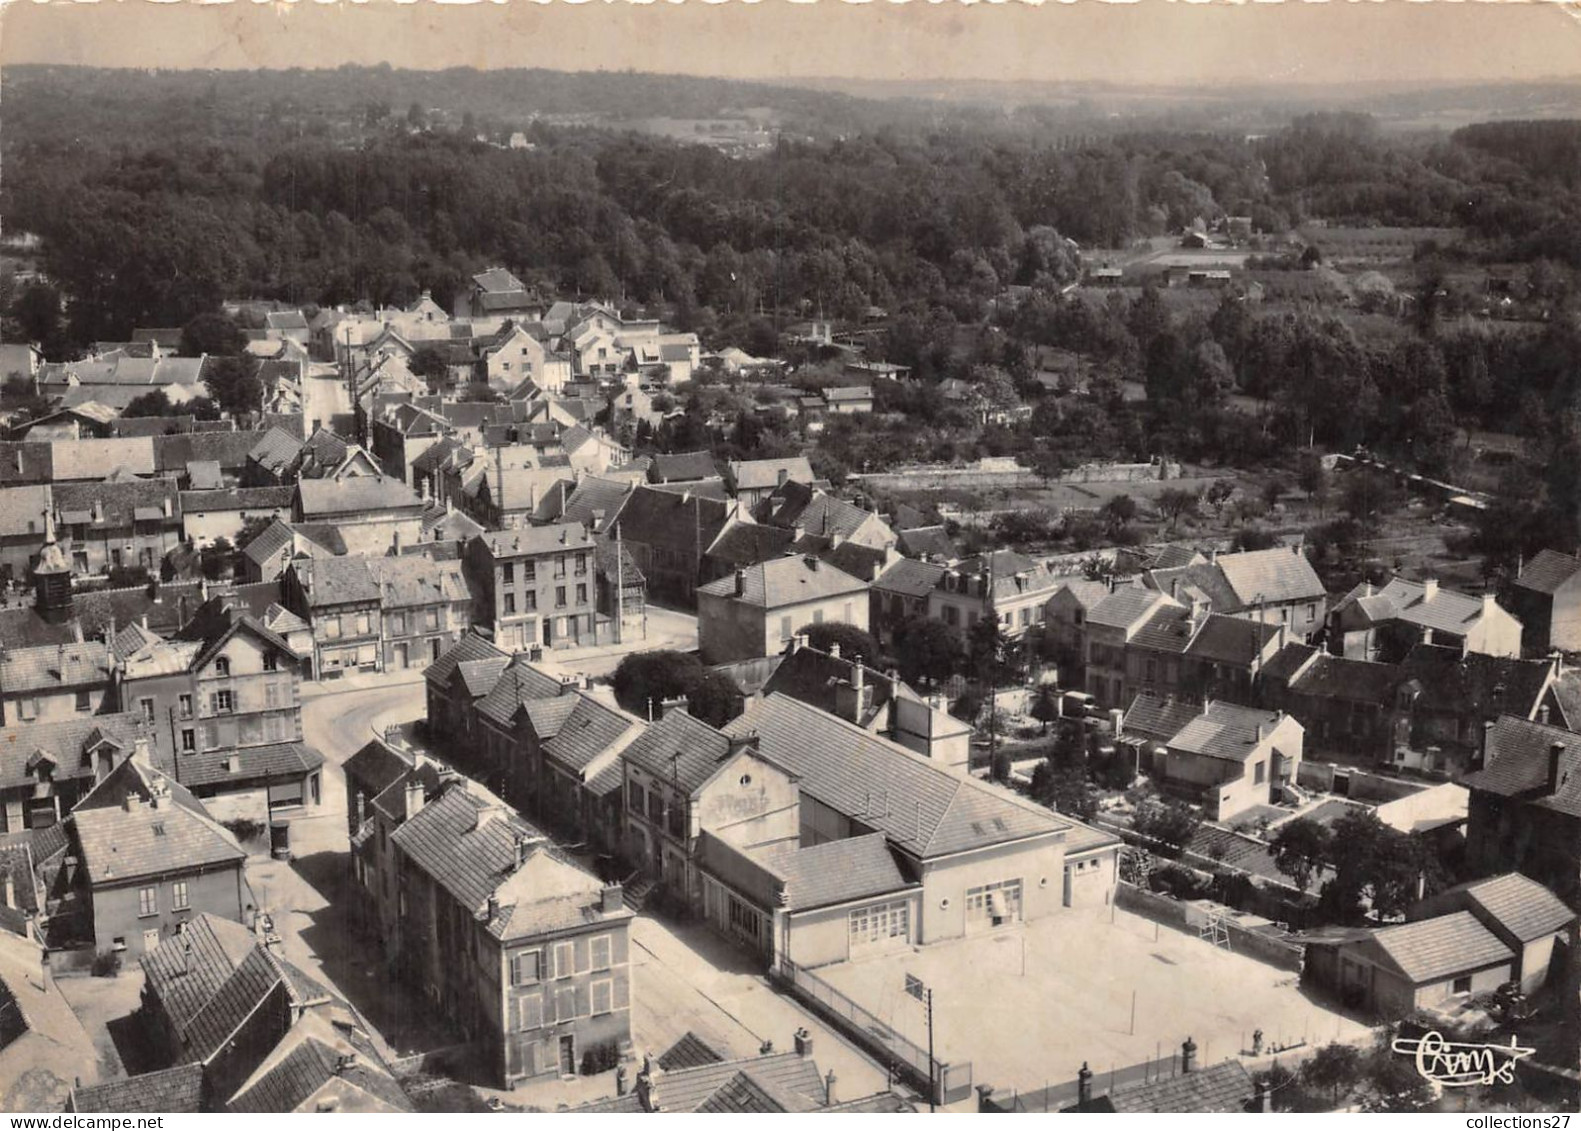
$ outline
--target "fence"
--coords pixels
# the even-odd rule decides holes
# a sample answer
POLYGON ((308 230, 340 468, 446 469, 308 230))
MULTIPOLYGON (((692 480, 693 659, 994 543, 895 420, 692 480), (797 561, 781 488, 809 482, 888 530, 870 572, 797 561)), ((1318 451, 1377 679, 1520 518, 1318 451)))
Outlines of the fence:
MULTIPOLYGON (((1230 950, 1290 971, 1300 972, 1304 955, 1304 947, 1258 931, 1249 929, 1228 918, 1220 920, 1228 936, 1228 946, 1230 950)), ((1141 889, 1132 884, 1121 881, 1116 884, 1115 905, 1161 923, 1184 930, 1196 929, 1190 917, 1192 909, 1179 901, 1141 889)))
MULTIPOLYGON (((1078 1103, 1080 1098, 1080 1080, 1073 1079, 1030 1092, 1011 1090, 1006 1094, 986 1086, 979 1086, 979 1111, 1004 1113, 1059 1112, 1078 1103)), ((1092 1095, 1098 1097, 1131 1085, 1179 1076, 1180 1052, 1177 1050, 1169 1055, 1122 1067, 1093 1072, 1091 1077, 1092 1095)))
POLYGON ((886 1064, 926 1094, 931 1088, 938 1103, 952 1103, 971 1094, 971 1062, 951 1065, 930 1057, 926 1050, 902 1035, 863 1007, 810 971, 781 956, 774 973, 775 979, 795 997, 842 1032, 846 1037, 886 1064))

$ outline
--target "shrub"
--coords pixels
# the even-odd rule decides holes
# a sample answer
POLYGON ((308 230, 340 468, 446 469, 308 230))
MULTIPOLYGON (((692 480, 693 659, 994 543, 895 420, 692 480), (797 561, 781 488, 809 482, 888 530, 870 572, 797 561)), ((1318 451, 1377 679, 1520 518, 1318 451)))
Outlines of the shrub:
POLYGON ((1192 870, 1176 864, 1165 864, 1151 871, 1149 882, 1153 890, 1163 892, 1184 901, 1207 897, 1212 883, 1192 870))
POLYGON ((239 841, 244 843, 250 841, 261 839, 266 831, 266 826, 263 822, 248 818, 242 817, 221 822, 221 825, 239 841))
POLYGON ((618 1043, 612 1039, 593 1044, 585 1049, 581 1069, 582 1075, 593 1075, 614 1069, 620 1062, 618 1043))
POLYGON ((704 670, 700 660, 695 656, 671 650, 656 650, 630 654, 622 659, 614 674, 613 685, 617 700, 622 707, 640 717, 645 717, 651 706, 656 709, 660 702, 682 696, 690 696, 703 677, 704 670))
POLYGON ((112 978, 118 976, 122 965, 120 955, 114 951, 98 954, 92 962, 91 971, 94 976, 112 978))
POLYGON ((805 636, 809 645, 822 651, 829 652, 832 645, 838 644, 841 656, 847 660, 860 658, 865 665, 871 666, 877 662, 880 651, 878 644, 871 634, 853 625, 835 622, 804 625, 798 632, 805 636))

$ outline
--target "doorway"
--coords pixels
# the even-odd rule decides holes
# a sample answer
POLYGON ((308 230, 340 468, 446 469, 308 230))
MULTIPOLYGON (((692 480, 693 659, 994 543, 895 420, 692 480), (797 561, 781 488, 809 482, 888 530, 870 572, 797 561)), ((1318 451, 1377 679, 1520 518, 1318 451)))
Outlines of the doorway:
POLYGON ((576 1071, 575 1058, 575 1038, 571 1035, 564 1035, 559 1038, 559 1053, 560 1073, 564 1076, 574 1076, 576 1071))
POLYGON ((407 643, 403 642, 394 645, 394 651, 395 667, 399 670, 404 670, 408 668, 409 664, 409 647, 407 643))
POLYGON ((158 928, 152 928, 143 930, 143 947, 144 953, 151 953, 157 949, 160 943, 160 932, 158 928))

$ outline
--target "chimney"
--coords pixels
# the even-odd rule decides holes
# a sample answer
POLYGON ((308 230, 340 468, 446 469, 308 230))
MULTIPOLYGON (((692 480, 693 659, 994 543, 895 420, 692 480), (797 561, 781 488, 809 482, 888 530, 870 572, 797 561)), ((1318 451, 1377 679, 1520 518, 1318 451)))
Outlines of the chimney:
POLYGON ((14 880, 9 871, 4 875, 3 888, 3 894, 4 906, 8 908, 13 908, 17 907, 14 880))
POLYGON ((486 907, 486 917, 485 922, 491 922, 500 915, 500 904, 496 895, 490 895, 487 900, 486 907))
POLYGON ((517 833, 514 839, 515 864, 517 868, 524 866, 531 855, 535 843, 534 839, 523 833, 517 833))
POLYGON ((1537 721, 1541 724, 1548 725, 1550 716, 1550 707, 1545 703, 1539 707, 1537 715, 1537 721))
POLYGON ((854 687, 859 694, 865 689, 865 669, 859 657, 855 662, 852 681, 854 687))
POLYGON ((745 590, 746 575, 745 570, 738 568, 735 572, 735 594, 738 598, 744 596, 745 590))
POLYGON ((164 517, 168 518, 173 517, 173 505, 170 497, 167 494, 162 501, 162 508, 164 517))
POLYGON ((836 1089, 837 1077, 832 1067, 827 1073, 824 1081, 825 1087, 825 1106, 832 1106, 836 1104, 836 1089))
POLYGON ((410 819, 420 813, 425 804, 425 793, 423 785, 415 776, 409 778, 405 786, 406 810, 406 819, 410 819))
POLYGON ((343 1075, 349 1071, 356 1068, 358 1064, 358 1058, 356 1053, 352 1052, 339 1056, 337 1060, 335 1071, 336 1075, 343 1075))
POLYGON ((1210 565, 1216 565, 1218 552, 1216 547, 1209 550, 1208 557, 1210 565))
POLYGON ((1271 1113, 1273 1109, 1272 1102, 1272 1088, 1267 1080, 1257 1080, 1254 1084, 1254 1091, 1253 1110, 1259 1113, 1271 1113))
POLYGON ((643 1110, 650 1113, 659 1112, 661 1108, 659 1100, 657 1072, 646 1068, 637 1077, 635 1092, 643 1110))
POLYGON ((1424 603, 1430 602, 1436 597, 1438 590, 1438 580, 1435 578, 1428 578, 1422 582, 1423 592, 1422 599, 1424 603))
POLYGON ((619 912, 624 906, 623 888, 620 883, 605 885, 602 890, 600 912, 605 915, 610 915, 619 912))
POLYGON ((776 486, 783 486, 788 480, 788 469, 781 467, 776 471, 776 486))
POLYGON ((1566 748, 1564 743, 1556 742, 1550 745, 1548 766, 1547 785, 1547 792, 1550 796, 1555 793, 1562 781, 1560 769, 1564 753, 1566 748))
POLYGON ((829 654, 833 659, 841 659, 841 648, 838 642, 831 642, 829 648, 829 654))
POLYGON ((1181 1074, 1187 1074, 1193 1071, 1196 1066, 1197 1045, 1189 1035, 1181 1047, 1181 1074))
POLYGON ((1490 616, 1496 606, 1496 599, 1494 593, 1483 593, 1481 600, 1481 614, 1484 618, 1490 616))
POLYGON ((1123 713, 1119 708, 1109 710, 1109 715, 1111 723, 1112 734, 1115 739, 1121 738, 1123 730, 1123 713))
POLYGON ((1078 1105, 1084 1106, 1090 1103, 1092 1099, 1092 1081, 1093 1073, 1087 1062, 1083 1062, 1077 1076, 1078 1088, 1078 1105))

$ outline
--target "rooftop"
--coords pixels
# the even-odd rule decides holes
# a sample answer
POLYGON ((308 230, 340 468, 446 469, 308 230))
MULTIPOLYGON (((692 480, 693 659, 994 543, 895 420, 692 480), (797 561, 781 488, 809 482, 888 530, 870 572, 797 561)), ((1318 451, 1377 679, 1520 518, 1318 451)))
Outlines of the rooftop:
POLYGON ((1514 953, 1469 912, 1460 912, 1379 930, 1372 934, 1370 941, 1389 964, 1414 984, 1428 984, 1513 960, 1514 953))
POLYGON ((820 600, 866 592, 869 584, 811 556, 791 556, 753 565, 699 588, 697 593, 734 599, 745 604, 774 609, 820 600))

